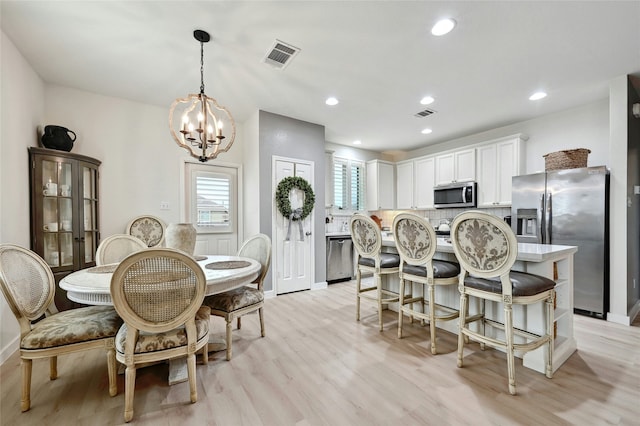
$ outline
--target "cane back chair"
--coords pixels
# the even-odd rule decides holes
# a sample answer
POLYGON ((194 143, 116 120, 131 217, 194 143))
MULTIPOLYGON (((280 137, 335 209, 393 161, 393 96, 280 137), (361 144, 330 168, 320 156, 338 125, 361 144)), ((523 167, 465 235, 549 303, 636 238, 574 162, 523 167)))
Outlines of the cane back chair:
POLYGON ((21 408, 23 412, 30 409, 30 396, 32 365, 33 359, 50 358, 50 380, 57 379, 57 356, 92 349, 101 348, 106 351, 109 383, 109 392, 112 397, 117 394, 116 371, 116 360, 114 346, 114 339, 122 321, 112 306, 94 306, 58 312, 54 302, 55 282, 53 274, 47 263, 35 253, 19 246, 10 244, 1 244, 0 249, 0 286, 5 297, 20 326, 20 353, 22 376, 22 387, 21 408))

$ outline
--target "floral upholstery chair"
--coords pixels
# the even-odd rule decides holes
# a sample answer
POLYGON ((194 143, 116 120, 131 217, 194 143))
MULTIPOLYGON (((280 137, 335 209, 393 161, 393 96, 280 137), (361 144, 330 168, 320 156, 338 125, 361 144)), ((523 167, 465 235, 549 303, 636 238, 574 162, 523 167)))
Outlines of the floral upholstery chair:
POLYGON ((461 294, 457 361, 458 367, 463 367, 463 350, 466 336, 481 343, 482 348, 486 345, 506 351, 508 372, 509 391, 512 395, 516 395, 514 352, 526 352, 547 345, 545 373, 549 379, 553 375, 553 355, 554 337, 553 333, 554 313, 553 301, 555 294, 555 282, 545 277, 511 270, 517 255, 517 240, 509 225, 500 218, 480 211, 467 211, 456 216, 451 227, 451 236, 453 248, 461 267, 459 290, 461 294), (513 305, 530 305, 545 303, 545 330, 541 336, 513 326, 513 305), (484 304, 486 300, 502 304, 504 309, 504 325, 484 317, 484 304), (466 317, 469 295, 483 300, 482 312, 474 318, 466 317), (499 340, 484 333, 486 324, 504 331, 505 339, 499 340), (479 331, 470 330, 469 324, 475 320, 481 321, 479 331), (514 336, 519 336, 521 343, 515 343, 514 336))
POLYGON ((398 337, 402 338, 403 317, 406 312, 411 320, 415 317, 429 322, 430 328, 431 352, 436 355, 436 321, 447 321, 457 319, 459 315, 458 310, 437 304, 435 300, 435 290, 437 286, 457 284, 460 268, 458 264, 442 260, 433 260, 436 249, 436 234, 431 224, 424 218, 411 213, 401 213, 395 216, 392 227, 397 250, 402 260, 400 266, 398 337), (412 297, 413 287, 412 283, 422 284, 422 296, 412 297), (409 281, 410 293, 405 295, 406 281, 409 281), (417 304, 420 310, 415 309, 417 304))
POLYGON ((203 270, 190 256, 176 250, 164 248, 145 250, 132 254, 120 263, 112 276, 110 292, 116 310, 124 321, 115 338, 116 359, 125 365, 125 401, 124 420, 129 423, 133 416, 133 405, 137 365, 186 356, 191 402, 197 402, 195 353, 203 348, 203 363, 208 359, 207 348, 209 331, 210 309, 202 306, 206 285, 206 280, 203 270))
POLYGON ((232 321, 237 317, 237 328, 241 329, 241 316, 258 310, 262 337, 265 336, 264 318, 263 316, 264 296, 263 283, 270 266, 271 258, 271 241, 269 237, 263 234, 258 234, 245 241, 239 250, 237 255, 254 259, 261 264, 261 270, 258 276, 254 281, 255 286, 249 285, 215 295, 205 297, 204 304, 211 308, 211 315, 223 317, 226 321, 226 359, 230 360, 232 356, 232 321))
POLYGON ((96 263, 98 266, 115 263, 118 263, 129 255, 139 251, 147 249, 147 245, 140 239, 126 234, 116 234, 108 237, 101 241, 96 252, 96 263))
POLYGON ((164 243, 166 231, 166 225, 160 218, 150 215, 142 215, 144 216, 139 216, 130 221, 126 228, 125 233, 138 238, 144 242, 147 247, 162 247, 164 243))
POLYGON ((0 286, 7 302, 19 323, 20 329, 20 352, 22 375, 22 389, 21 408, 23 412, 30 409, 30 396, 32 365, 33 359, 50 358, 50 380, 57 379, 57 356, 70 353, 100 348, 106 351, 109 383, 109 392, 112 397, 117 394, 116 371, 116 360, 114 346, 114 339, 122 321, 114 309, 109 306, 94 306, 58 312, 54 303, 55 283, 53 274, 46 262, 35 253, 19 246, 3 243, 0 247, 0 286), (45 319, 35 322, 44 315, 45 319))
POLYGON ((360 304, 361 298, 372 300, 377 303, 379 330, 383 332, 382 309, 383 304, 399 302, 399 294, 382 288, 382 274, 399 274, 400 257, 398 254, 382 252, 382 237, 380 228, 371 218, 362 214, 356 213, 350 218, 350 227, 353 244, 358 254, 356 277, 356 320, 360 322, 360 304), (363 272, 373 273, 374 286, 363 287, 361 277, 363 272))

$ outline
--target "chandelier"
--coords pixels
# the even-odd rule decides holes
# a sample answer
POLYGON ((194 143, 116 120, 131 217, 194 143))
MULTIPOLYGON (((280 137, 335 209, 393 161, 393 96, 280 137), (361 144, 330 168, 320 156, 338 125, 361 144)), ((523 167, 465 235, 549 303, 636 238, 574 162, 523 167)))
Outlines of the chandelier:
POLYGON ((189 154, 203 162, 214 159, 221 153, 228 151, 231 147, 235 139, 236 129, 234 120, 229 111, 214 99, 206 95, 203 76, 204 70, 203 49, 204 43, 210 42, 210 35, 202 30, 195 30, 193 34, 195 39, 200 42, 201 65, 200 70, 201 82, 199 94, 190 94, 185 98, 178 98, 172 103, 169 114, 169 124, 172 137, 179 146, 187 150, 189 154), (230 129, 231 135, 223 146, 225 138, 222 133, 223 129, 230 129))

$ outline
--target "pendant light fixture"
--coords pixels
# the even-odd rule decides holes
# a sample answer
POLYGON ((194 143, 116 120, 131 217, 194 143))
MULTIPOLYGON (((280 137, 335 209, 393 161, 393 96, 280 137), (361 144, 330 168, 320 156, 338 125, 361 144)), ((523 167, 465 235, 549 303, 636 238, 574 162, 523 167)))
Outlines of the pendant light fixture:
POLYGON ((210 35, 204 30, 195 30, 193 34, 195 39, 200 42, 200 70, 201 82, 199 94, 190 94, 185 98, 178 98, 171 105, 169 116, 169 124, 172 137, 179 146, 185 149, 194 157, 203 162, 214 159, 221 153, 228 151, 234 143, 236 131, 235 123, 229 111, 214 99, 205 95, 203 45, 210 41, 210 35), (222 135, 223 129, 230 132, 229 139, 222 135))

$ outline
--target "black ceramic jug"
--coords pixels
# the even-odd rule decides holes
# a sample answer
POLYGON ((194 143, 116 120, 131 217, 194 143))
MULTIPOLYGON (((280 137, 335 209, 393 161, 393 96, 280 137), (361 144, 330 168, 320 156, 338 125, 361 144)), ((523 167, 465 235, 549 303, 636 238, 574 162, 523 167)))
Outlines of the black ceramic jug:
POLYGON ((72 131, 64 127, 55 125, 46 125, 41 140, 43 146, 47 148, 70 152, 76 139, 76 134, 72 131))

